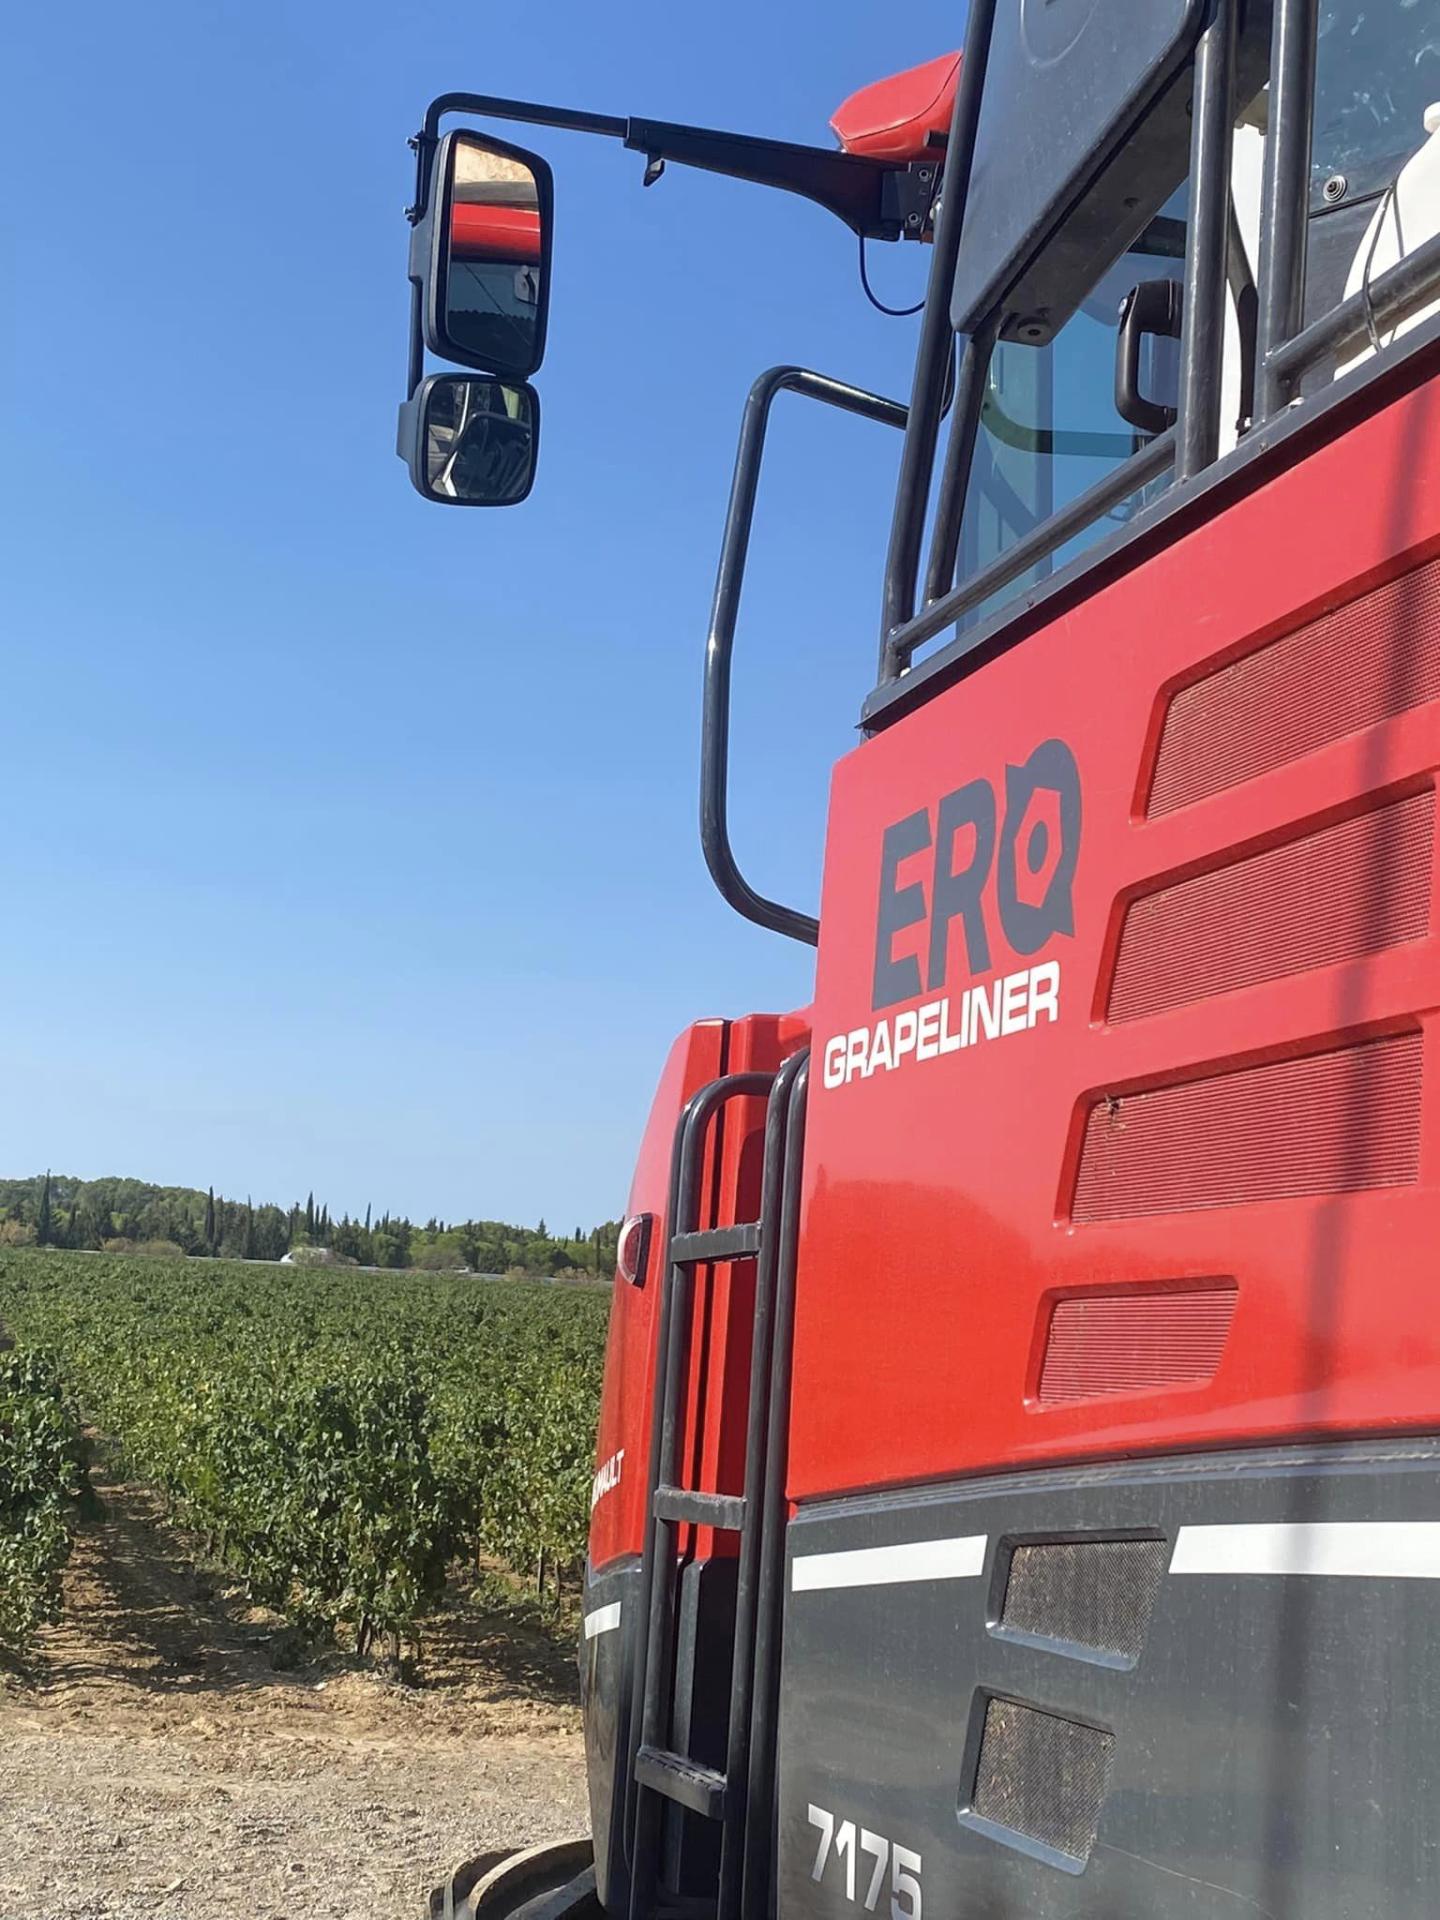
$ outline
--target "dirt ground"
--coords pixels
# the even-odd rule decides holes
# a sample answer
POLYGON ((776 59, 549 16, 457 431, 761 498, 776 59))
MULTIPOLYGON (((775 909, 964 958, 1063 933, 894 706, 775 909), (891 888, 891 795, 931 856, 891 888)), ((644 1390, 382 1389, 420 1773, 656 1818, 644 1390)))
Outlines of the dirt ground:
POLYGON ((427 1890, 467 1857, 496 1846, 570 1837, 587 1831, 574 1654, 509 1618, 457 1603, 424 1641, 416 1687, 389 1681, 338 1654, 292 1671, 276 1671, 276 1622, 246 1608, 243 1594, 194 1568, 184 1539, 163 1525, 144 1489, 115 1483, 98 1468, 93 1476, 104 1512, 81 1531, 67 1575, 65 1620, 43 1634, 31 1676, 0 1679, 0 1920, 421 1920, 427 1890))

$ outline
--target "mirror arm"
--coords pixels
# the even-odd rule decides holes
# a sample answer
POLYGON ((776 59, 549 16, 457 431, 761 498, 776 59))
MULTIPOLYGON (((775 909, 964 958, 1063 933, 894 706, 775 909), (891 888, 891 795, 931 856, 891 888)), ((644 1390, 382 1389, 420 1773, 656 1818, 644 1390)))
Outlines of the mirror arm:
POLYGON ((624 139, 630 122, 625 117, 602 115, 501 97, 453 91, 436 97, 426 110, 422 137, 433 140, 438 136, 440 119, 447 113, 458 112, 519 121, 561 129, 624 139))
POLYGON ((940 165, 939 157, 898 165, 840 151, 666 122, 595 114, 500 97, 458 92, 438 96, 427 109, 422 129, 410 142, 418 157, 415 201, 406 214, 413 226, 426 212, 432 160, 443 115, 458 112, 610 137, 647 156, 647 184, 657 177, 661 164, 670 161, 800 194, 826 208, 862 237, 895 240, 907 233, 919 238, 927 225, 940 165))
POLYGON ((646 154, 652 178, 657 163, 670 161, 799 194, 825 207, 863 238, 896 240, 908 229, 918 235, 927 219, 939 166, 938 160, 898 166, 837 150, 657 121, 630 119, 624 138, 625 147, 646 154))
POLYGON ((426 213, 433 155, 438 142, 440 121, 448 112, 519 121, 624 140, 630 123, 626 118, 594 114, 501 97, 453 91, 436 97, 427 108, 421 130, 408 141, 417 158, 417 179, 414 203, 406 211, 406 218, 415 226, 426 213))

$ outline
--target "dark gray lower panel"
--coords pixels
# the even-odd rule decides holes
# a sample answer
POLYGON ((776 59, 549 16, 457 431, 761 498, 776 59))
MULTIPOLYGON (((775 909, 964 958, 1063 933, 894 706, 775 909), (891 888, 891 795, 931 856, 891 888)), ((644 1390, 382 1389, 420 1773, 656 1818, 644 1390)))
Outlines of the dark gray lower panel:
POLYGON ((876 1915, 886 1920, 1425 1920, 1440 1908, 1440 1442, 1241 1453, 1005 1478, 806 1507, 789 1527, 780 1764, 780 1920, 876 1915), (1181 1529, 1247 1528, 1224 1536, 1181 1529))
MULTIPOLYGON (((626 1848, 628 1760, 636 1653, 643 1630, 640 1563, 630 1558, 586 1578, 580 1660, 588 1785, 599 1900, 611 1915, 628 1912, 631 1883, 626 1848)), ((719 1557, 686 1564, 679 1574, 674 1682, 675 1720, 670 1736, 678 1750, 703 1764, 722 1770, 725 1765, 735 1618, 736 1561, 719 1557)), ((715 1823, 676 1807, 668 1810, 664 1823, 660 1883, 682 1897, 713 1897, 718 1872, 720 1829, 715 1823)))
POLYGON ((624 1767, 628 1745, 636 1637, 640 1630, 640 1567, 638 1559, 628 1559, 587 1578, 583 1602, 585 1621, 579 1652, 588 1785, 598 1897, 609 1913, 621 1914, 629 1907, 629 1878, 624 1856, 624 1767))

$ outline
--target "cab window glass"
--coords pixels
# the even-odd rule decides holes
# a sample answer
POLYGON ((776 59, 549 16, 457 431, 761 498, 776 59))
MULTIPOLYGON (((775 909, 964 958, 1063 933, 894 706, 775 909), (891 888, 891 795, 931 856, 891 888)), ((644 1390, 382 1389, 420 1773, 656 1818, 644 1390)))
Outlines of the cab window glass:
MULTIPOLYGON (((1125 294, 1140 281, 1182 277, 1184 192, 1165 208, 1164 224, 1168 237, 1164 251, 1128 253, 1102 277, 1078 311, 1046 347, 1003 341, 994 354, 961 535, 961 578, 987 564, 1130 457, 1146 439, 1115 411, 1114 397, 1118 311, 1125 294)), ((1031 568, 970 615, 969 625, 1042 580, 1073 556, 1130 518, 1146 496, 1138 493, 1031 568)), ((1147 398, 1173 406, 1177 389, 1177 342, 1147 336, 1142 353, 1141 388, 1147 398)))
POLYGON ((1344 177, 1346 201, 1382 190, 1425 139, 1423 118, 1426 107, 1440 100, 1440 9, 1434 0, 1320 0, 1311 194, 1319 204, 1326 180, 1344 177))

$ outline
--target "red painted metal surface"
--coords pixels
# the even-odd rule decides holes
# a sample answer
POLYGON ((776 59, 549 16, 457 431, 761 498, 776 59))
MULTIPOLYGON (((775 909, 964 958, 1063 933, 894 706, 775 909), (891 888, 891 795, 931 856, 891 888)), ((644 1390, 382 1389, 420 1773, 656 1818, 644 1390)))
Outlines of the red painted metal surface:
POLYGON ((1288 1057, 1136 1093, 1113 1093, 1089 1105, 1069 1215, 1077 1222, 1112 1220, 1413 1184, 1418 1179, 1422 1047, 1419 1032, 1391 1035, 1312 1055, 1288 1057))
POLYGON ((1146 1018, 1180 1005, 1316 968, 1352 960, 1426 935, 1429 929, 1434 848, 1434 791, 1428 789, 1137 897, 1126 913, 1109 994, 1108 1016, 1112 1022, 1146 1018))
POLYGON ((668 1228, 668 1195, 672 1146, 678 1117, 692 1094, 723 1072, 729 1023, 715 1020, 696 1023, 676 1040, 660 1078, 639 1153, 626 1214, 650 1213, 654 1219, 645 1285, 637 1289, 615 1275, 597 1441, 597 1469, 593 1491, 589 1548, 592 1565, 600 1567, 622 1554, 638 1552, 643 1541, 644 1503, 659 1305, 668 1228))
POLYGON ((1055 1302, 1035 1394, 1041 1404, 1202 1384, 1213 1377, 1223 1353, 1238 1296, 1233 1281, 1222 1286, 1077 1296, 1055 1302))
POLYGON ((1440 1424, 1440 1322, 1431 1310, 1440 1219, 1440 1112, 1421 1071, 1435 1075, 1440 957, 1429 918, 1436 854, 1429 822, 1440 743, 1440 396, 1435 355, 1335 439, 1211 509, 1208 517, 844 759, 834 775, 821 920, 797 1314, 789 1492, 795 1499, 1016 1465, 1440 1424), (1234 1279, 1234 1317, 1213 1377, 1048 1404, 1037 1389, 1056 1301, 1217 1282, 1234 1279), (1090 1126, 1162 1109, 1168 1088, 1190 1088, 1208 1134, 1190 1139, 1182 1123, 1102 1220, 1071 1216, 1090 1126), (1007 828, 1027 760, 1049 740, 1064 741, 1078 768, 1082 802, 1070 921, 1039 936, 1024 909, 1050 900, 1065 817, 1044 795, 1007 828), (1147 937, 1187 948, 1154 959, 1166 983, 1152 998, 1131 966, 1110 1020, 1111 985, 1131 903, 1170 891, 1170 922, 1147 937), (931 939, 938 879, 965 874, 986 853, 991 865, 978 929, 958 914, 931 939), (1236 880, 1237 864, 1364 816, 1306 862, 1292 851, 1236 880), (875 995, 878 911, 890 899, 881 995, 875 995), (1383 844, 1377 810, 1400 805, 1402 833, 1383 844), (986 964, 969 973, 972 934, 984 932, 986 964), (1229 870, 1174 909, 1185 883, 1229 870))
POLYGON ((1285 631, 1265 646, 1250 644, 1242 657, 1210 670, 1177 690, 1166 708, 1149 805, 1151 814, 1168 812, 1260 774, 1336 740, 1440 697, 1440 559, 1435 559, 1298 625, 1287 620, 1285 631))
POLYGON ((915 161, 938 150, 933 142, 949 133, 962 57, 957 51, 866 86, 847 98, 832 116, 831 125, 843 148, 850 152, 893 161, 915 161))
MULTIPOLYGON (((645 1481, 648 1465, 660 1299, 670 1227, 667 1210, 671 1155, 680 1114, 693 1093, 721 1075, 772 1071, 809 1037, 804 1015, 791 1014, 699 1023, 676 1041, 655 1095, 626 1212, 653 1214, 646 1283, 637 1289, 616 1274, 597 1445, 597 1464, 589 1556, 596 1569, 643 1546, 645 1481)), ((742 1492, 755 1266, 745 1261, 704 1266, 696 1271, 682 1446, 688 1485, 707 1492, 742 1492)), ((753 1220, 759 1215, 765 1100, 749 1097, 728 1102, 709 1131, 700 1220, 708 1227, 753 1220)), ((678 1539, 682 1555, 702 1557, 736 1551, 736 1536, 707 1528, 682 1528, 678 1539)))
POLYGON ((540 215, 537 209, 456 201, 451 208, 451 245, 455 257, 512 260, 518 263, 539 263, 542 249, 540 215))

